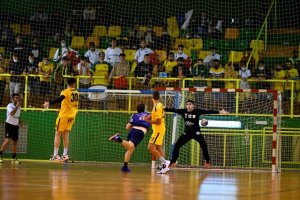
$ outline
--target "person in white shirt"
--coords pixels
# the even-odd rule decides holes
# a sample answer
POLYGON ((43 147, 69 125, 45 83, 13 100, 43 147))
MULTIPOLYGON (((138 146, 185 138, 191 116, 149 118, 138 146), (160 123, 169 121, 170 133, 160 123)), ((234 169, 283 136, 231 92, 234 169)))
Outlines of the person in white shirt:
POLYGON ((247 81, 251 76, 251 71, 247 68, 245 63, 241 62, 240 65, 240 69, 238 73, 239 77, 240 78, 241 78, 240 84, 240 88, 243 89, 250 89, 250 85, 248 81, 247 81))
POLYGON ((20 108, 21 103, 19 94, 15 93, 13 94, 12 95, 12 103, 7 104, 7 116, 5 124, 5 139, 1 147, 0 152, 0 163, 4 162, 3 161, 2 156, 4 151, 11 140, 13 141, 12 150, 12 156, 13 160, 10 162, 13 164, 19 164, 19 162, 16 157, 17 151, 17 145, 19 133, 19 125, 20 121, 21 107, 20 108))
POLYGON ((144 57, 146 54, 150 54, 154 52, 150 49, 146 47, 146 44, 144 40, 143 39, 140 43, 140 47, 137 51, 135 55, 134 60, 138 63, 142 62, 143 60, 144 62, 144 57))
POLYGON ((66 41, 65 40, 61 40, 61 47, 57 49, 54 55, 53 60, 55 62, 61 61, 60 63, 62 63, 61 59, 62 58, 67 56, 70 51, 75 52, 76 56, 79 56, 78 52, 71 48, 66 45, 66 41))
POLYGON ((216 59, 219 60, 220 60, 221 55, 220 57, 220 55, 216 53, 216 49, 215 48, 211 48, 211 54, 207 56, 204 60, 204 64, 209 66, 210 67, 211 67, 212 61, 216 59))
POLYGON ((123 53, 121 49, 117 47, 117 43, 116 39, 112 39, 111 43, 111 47, 109 47, 107 48, 105 53, 105 57, 104 61, 107 62, 113 66, 114 66, 114 64, 119 62, 119 56, 122 52, 123 53))
POLYGON ((91 64, 95 64, 98 60, 99 62, 99 56, 100 52, 99 50, 95 48, 95 44, 94 42, 90 42, 89 45, 89 49, 85 54, 84 56, 88 59, 91 64))
MULTIPOLYGON (((81 76, 90 76, 90 70, 91 64, 88 62, 86 57, 82 57, 81 56, 80 61, 77 66, 78 74, 81 76)), ((91 83, 90 78, 80 78, 80 88, 86 88, 90 87, 91 83)))
POLYGON ((188 56, 183 52, 184 46, 183 45, 179 45, 178 48, 178 52, 175 53, 175 59, 177 62, 178 58, 183 58, 184 60, 188 59, 188 56))

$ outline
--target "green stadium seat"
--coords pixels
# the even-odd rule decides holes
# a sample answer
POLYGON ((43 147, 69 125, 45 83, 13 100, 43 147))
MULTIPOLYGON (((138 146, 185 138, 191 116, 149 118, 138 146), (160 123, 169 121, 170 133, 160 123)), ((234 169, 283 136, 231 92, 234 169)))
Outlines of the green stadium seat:
POLYGON ((246 51, 248 49, 249 45, 248 40, 237 40, 235 41, 234 50, 239 51, 246 51))

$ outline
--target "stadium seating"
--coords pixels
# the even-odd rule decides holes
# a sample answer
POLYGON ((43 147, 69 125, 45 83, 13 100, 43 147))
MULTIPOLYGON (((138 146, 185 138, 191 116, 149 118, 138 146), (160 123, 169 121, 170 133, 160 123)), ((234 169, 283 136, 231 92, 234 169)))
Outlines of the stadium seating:
POLYGON ((85 44, 84 37, 82 36, 74 36, 72 37, 71 46, 72 48, 79 49, 84 48, 85 44))
POLYGON ((125 56, 126 60, 130 62, 134 61, 134 57, 136 52, 136 50, 129 49, 125 49, 124 52, 126 56, 126 58, 125 56))
POLYGON ((89 43, 91 42, 94 42, 95 44, 96 49, 98 46, 99 48, 99 38, 98 37, 94 37, 90 36, 89 38, 88 36, 85 42, 85 47, 88 48, 89 47, 89 43))
POLYGON ((239 29, 235 28, 227 28, 225 31, 225 39, 232 40, 234 40, 238 38, 239 36, 239 29))
POLYGON ((4 56, 5 51, 5 47, 0 47, 0 54, 3 54, 4 56))
POLYGON ((198 39, 190 39, 191 43, 190 41, 189 46, 186 47, 189 48, 191 50, 201 50, 203 47, 203 42, 201 38, 196 38, 198 39))
POLYGON ((122 31, 121 26, 109 26, 108 30, 108 34, 106 34, 110 37, 117 37, 121 36, 122 31))
POLYGON ((200 58, 204 59, 209 55, 211 54, 211 51, 201 50, 199 53, 198 58, 200 58))
POLYGON ((94 26, 94 27, 93 31, 92 36, 99 37, 108 35, 107 34, 107 30, 106 26, 94 26))
POLYGON ((235 63, 239 63, 243 57, 243 52, 235 51, 230 51, 229 54, 229 61, 235 63))
POLYGON ((51 49, 50 47, 49 55, 49 59, 53 59, 55 53, 57 49, 57 48, 52 47, 51 49))
POLYGON ((10 24, 10 26, 15 36, 16 35, 17 35, 21 33, 21 25, 19 24, 10 24))
POLYGON ((262 40, 251 40, 250 47, 251 48, 257 50, 255 51, 260 51, 264 50, 264 41, 262 40))
POLYGON ((21 31, 22 35, 27 36, 31 34, 31 25, 27 24, 22 24, 21 27, 21 31))

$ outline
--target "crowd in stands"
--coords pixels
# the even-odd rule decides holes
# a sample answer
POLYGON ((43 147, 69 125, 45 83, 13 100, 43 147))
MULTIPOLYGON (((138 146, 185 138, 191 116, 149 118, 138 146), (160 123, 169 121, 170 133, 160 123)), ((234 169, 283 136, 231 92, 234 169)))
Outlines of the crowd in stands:
MULTIPOLYGON (((146 30, 142 31, 136 22, 127 38, 110 38, 110 45, 105 49, 97 49, 96 41, 90 41, 87 50, 80 54, 78 49, 70 47, 69 37, 73 35, 84 35, 81 30, 91 33, 93 28, 96 24, 96 9, 89 5, 82 10, 73 10, 72 19, 82 16, 83 23, 79 27, 71 21, 66 22, 64 31, 59 25, 51 28, 46 27, 50 17, 45 10, 39 9, 30 19, 32 27, 32 45, 23 44, 22 34, 14 35, 7 21, 1 24, 1 44, 9 54, 0 54, 0 73, 14 75, 8 80, 5 76, 0 76, 0 104, 2 104, 5 88, 7 84, 10 94, 23 92, 24 78, 15 75, 40 75, 29 77, 29 91, 33 99, 35 94, 41 94, 47 97, 55 92, 57 93, 65 87, 64 75, 77 76, 85 76, 80 79, 80 88, 88 88, 94 85, 103 85, 109 88, 128 89, 128 77, 139 77, 133 81, 134 89, 145 88, 150 88, 158 84, 181 86, 175 81, 158 81, 165 77, 172 78, 195 78, 195 81, 188 81, 186 86, 226 88, 234 88, 238 87, 246 89, 251 88, 276 89, 283 92, 291 89, 290 84, 262 82, 263 80, 274 79, 287 80, 299 77, 299 51, 295 50, 293 56, 288 60, 275 66, 266 66, 263 60, 256 61, 252 56, 249 61, 250 52, 246 51, 239 62, 231 62, 221 63, 221 57, 225 55, 219 55, 218 46, 210 48, 210 53, 203 58, 197 58, 193 60, 185 53, 186 47, 181 43, 174 50, 172 39, 166 27, 162 27, 161 35, 155 34, 151 17, 147 23, 146 30), (54 38, 59 39, 60 46, 56 49, 53 58, 49 58, 49 49, 44 49, 40 44, 40 38, 43 34, 47 35, 50 30, 54 38), (124 49, 135 49, 134 62, 128 62, 124 49), (240 85, 236 86, 234 81, 212 81, 200 80, 208 78, 217 79, 241 79, 240 85), (155 50, 164 50, 167 55, 166 59, 162 59, 155 50), (257 80, 254 85, 248 82, 249 78, 257 80)), ((222 20, 215 15, 209 19, 207 13, 203 12, 197 17, 191 21, 192 31, 185 34, 184 38, 204 38, 209 37, 218 38, 223 37, 222 20)), ((294 88, 299 91, 299 85, 294 88)))

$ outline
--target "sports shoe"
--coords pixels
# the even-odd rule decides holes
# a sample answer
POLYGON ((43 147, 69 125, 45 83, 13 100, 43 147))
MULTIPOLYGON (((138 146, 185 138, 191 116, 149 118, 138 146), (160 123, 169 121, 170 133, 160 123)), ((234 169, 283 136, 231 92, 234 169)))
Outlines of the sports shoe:
POLYGON ((119 142, 120 135, 121 134, 117 133, 113 135, 109 138, 109 141, 119 142))
POLYGON ((11 164, 20 164, 20 161, 15 158, 11 160, 11 164))
POLYGON ((131 172, 131 171, 128 167, 124 167, 124 165, 121 169, 122 172, 131 172))
POLYGON ((64 155, 61 157, 62 161, 68 161, 69 160, 69 156, 68 155, 64 155))
POLYGON ((58 162, 62 161, 61 157, 59 155, 53 156, 55 155, 51 155, 50 160, 51 161, 58 161, 58 162))
POLYGON ((0 163, 3 163, 3 159, 1 155, 0 158, 0 163))
POLYGON ((162 169, 156 173, 159 174, 163 174, 169 171, 170 169, 169 168, 170 162, 168 159, 163 165, 162 169))
POLYGON ((208 162, 205 162, 204 167, 204 168, 209 169, 211 166, 212 165, 208 162))

